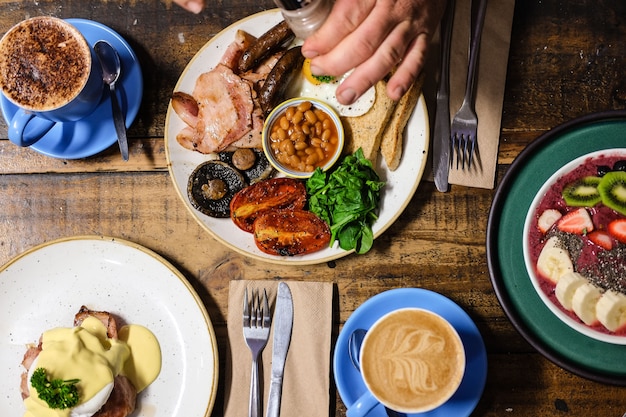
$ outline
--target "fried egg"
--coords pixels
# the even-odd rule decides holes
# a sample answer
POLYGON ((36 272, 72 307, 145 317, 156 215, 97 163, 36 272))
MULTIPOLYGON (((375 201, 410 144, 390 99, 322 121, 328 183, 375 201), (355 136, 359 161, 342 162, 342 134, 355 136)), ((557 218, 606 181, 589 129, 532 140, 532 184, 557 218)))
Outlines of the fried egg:
POLYGON ((347 73, 340 77, 316 77, 311 73, 310 64, 310 60, 306 58, 300 73, 294 77, 287 91, 288 98, 301 97, 314 98, 324 101, 334 108, 340 116, 350 117, 354 117, 362 115, 368 112, 374 103, 377 95, 374 86, 368 90, 355 102, 349 105, 342 105, 337 99, 335 94, 336 90, 340 83, 347 78, 350 73, 347 73))

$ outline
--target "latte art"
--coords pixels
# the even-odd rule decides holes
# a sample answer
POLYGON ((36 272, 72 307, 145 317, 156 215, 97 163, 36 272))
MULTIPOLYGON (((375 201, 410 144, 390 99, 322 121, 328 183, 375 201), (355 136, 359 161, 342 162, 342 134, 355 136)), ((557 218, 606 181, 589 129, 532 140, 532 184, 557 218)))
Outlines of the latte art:
MULTIPOLYGON (((390 333, 394 333, 397 337, 397 346, 392 346, 390 352, 382 355, 380 360, 379 369, 382 373, 387 373, 386 377, 396 389, 408 389, 416 395, 423 395, 441 388, 441 380, 434 377, 433 373, 438 371, 438 360, 445 349, 446 341, 441 337, 429 330, 416 330, 390 329, 390 333)), ((446 363, 443 367, 449 367, 446 363)))
POLYGON ((361 355, 361 366, 364 379, 372 394, 387 406, 397 411, 414 413, 433 409, 445 402, 457 389, 464 374, 465 358, 463 347, 458 335, 449 323, 434 313, 419 309, 402 309, 389 314, 375 324, 368 332, 363 344, 361 355))

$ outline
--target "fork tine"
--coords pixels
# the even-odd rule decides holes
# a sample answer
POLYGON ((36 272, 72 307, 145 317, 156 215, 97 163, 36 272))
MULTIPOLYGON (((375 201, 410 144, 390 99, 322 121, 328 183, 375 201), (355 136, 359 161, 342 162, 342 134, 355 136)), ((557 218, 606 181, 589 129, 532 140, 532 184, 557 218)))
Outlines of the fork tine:
POLYGON ((468 169, 472 168, 471 167, 471 162, 473 158, 474 149, 476 141, 476 135, 472 135, 470 138, 470 146, 468 152, 468 169))
POLYGON ((269 306, 267 294, 266 290, 264 288, 264 295, 263 316, 263 320, 262 327, 265 328, 269 328, 271 323, 270 309, 269 306))
POLYGON ((253 290, 252 299, 251 323, 251 327, 259 327, 259 320, 260 316, 259 311, 259 295, 258 290, 253 290))
POLYGON ((457 170, 459 167, 459 161, 461 161, 461 168, 462 170, 465 165, 465 158, 463 154, 463 150, 465 142, 465 137, 464 139, 463 134, 459 134, 459 152, 456 157, 456 164, 457 170))
POLYGON ((450 167, 453 168, 454 166, 454 157, 456 154, 457 160, 457 170, 458 168, 458 155, 457 148, 458 146, 457 135, 453 132, 451 136, 451 153, 452 157, 450 159, 450 167))
POLYGON ((459 165, 460 163, 462 168, 464 164, 463 153, 463 149, 464 139, 462 134, 460 133, 456 133, 458 134, 453 135, 454 140, 453 141, 453 151, 456 155, 456 169, 459 169, 459 165))
POLYGON ((243 326, 246 327, 250 327, 250 308, 248 298, 248 290, 246 287, 244 292, 243 311, 243 326))
POLYGON ((465 161, 466 163, 468 159, 467 154, 467 146, 469 143, 470 139, 469 135, 462 135, 464 136, 463 145, 463 159, 461 162, 461 169, 465 169, 465 161))

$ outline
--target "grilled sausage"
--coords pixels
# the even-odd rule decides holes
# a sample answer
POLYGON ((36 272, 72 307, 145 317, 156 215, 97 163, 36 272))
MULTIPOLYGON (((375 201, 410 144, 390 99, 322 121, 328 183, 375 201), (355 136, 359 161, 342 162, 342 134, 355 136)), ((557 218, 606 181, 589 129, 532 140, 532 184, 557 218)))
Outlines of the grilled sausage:
POLYGON ((291 29, 284 20, 283 20, 254 41, 253 41, 248 49, 244 51, 239 60, 238 66, 239 72, 245 72, 255 67, 264 57, 268 56, 283 45, 292 40, 295 36, 291 29))
POLYGON ((281 101, 285 91, 294 76, 300 69, 304 61, 304 57, 301 53, 301 47, 297 46, 288 50, 279 60, 272 69, 260 89, 259 94, 259 102, 266 117, 276 105, 281 101))

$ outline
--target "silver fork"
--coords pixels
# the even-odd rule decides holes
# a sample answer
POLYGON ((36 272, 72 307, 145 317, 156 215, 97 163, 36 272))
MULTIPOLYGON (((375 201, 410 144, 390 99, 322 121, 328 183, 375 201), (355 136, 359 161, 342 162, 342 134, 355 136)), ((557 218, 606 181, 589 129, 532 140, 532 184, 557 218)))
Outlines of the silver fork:
POLYGON ((253 292, 251 303, 248 299, 248 291, 246 287, 244 295, 243 310, 243 333, 246 343, 250 349, 252 354, 252 362, 250 388, 249 417, 262 417, 261 391, 259 381, 259 355, 266 345, 269 337, 271 321, 267 293, 263 289, 263 304, 261 307, 261 297, 258 290, 253 292))
POLYGON ((475 110, 474 104, 475 96, 476 72, 480 46, 480 41, 486 8, 487 4, 487 0, 479 0, 479 4, 476 16, 476 20, 472 23, 472 30, 470 44, 468 70, 465 93, 463 101, 461 106, 455 115, 451 125, 451 142, 452 152, 457 154, 456 164, 458 170, 459 162, 461 162, 461 168, 464 169, 466 160, 468 165, 468 170, 471 166, 471 163, 477 139, 477 133, 478 119, 475 110))

